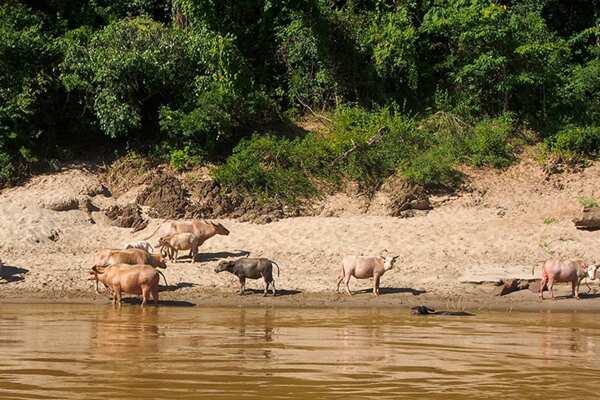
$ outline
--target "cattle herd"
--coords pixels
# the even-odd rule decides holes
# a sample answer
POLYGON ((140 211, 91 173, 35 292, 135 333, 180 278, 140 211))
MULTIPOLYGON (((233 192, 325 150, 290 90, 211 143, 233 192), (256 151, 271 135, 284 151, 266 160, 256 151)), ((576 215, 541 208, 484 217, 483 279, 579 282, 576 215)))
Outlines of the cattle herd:
MULTIPOLYGON (((113 303, 120 303, 122 293, 142 295, 142 307, 151 299, 158 305, 160 275, 168 287, 165 276, 158 269, 167 267, 165 260, 178 261, 179 251, 189 251, 191 263, 197 259, 198 249, 205 241, 216 235, 229 235, 229 231, 220 223, 198 220, 164 221, 144 240, 127 244, 124 249, 102 249, 96 253, 90 279, 95 281, 97 293, 99 282, 112 293, 113 303), (157 243, 154 247, 148 240, 158 235, 157 243), (161 250, 155 253, 155 247, 161 250)), ((225 271, 238 277, 240 284, 240 294, 244 295, 246 279, 264 279, 264 296, 268 295, 269 287, 275 297, 277 292, 273 275, 273 266, 277 267, 277 276, 279 276, 279 264, 266 258, 243 257, 234 261, 222 260, 214 270, 216 274, 225 271)), ((366 256, 348 256, 343 259, 337 287, 344 281, 346 292, 352 295, 348 284, 352 276, 358 279, 373 278, 373 293, 378 297, 380 277, 394 266, 398 257, 366 256)))
MULTIPOLYGON (((101 249, 95 255, 94 264, 90 272, 90 280, 95 281, 97 293, 99 282, 112 293, 113 303, 120 303, 122 293, 142 295, 142 307, 152 298, 158 305, 160 276, 164 278, 165 285, 168 286, 165 275, 157 269, 167 267, 165 260, 177 261, 180 250, 188 251, 192 263, 197 259, 198 249, 206 240, 216 235, 229 235, 229 231, 220 223, 198 220, 164 221, 150 236, 141 241, 127 244, 124 249, 101 249), (151 245, 148 240, 158 234, 158 240, 155 246, 151 245), (159 254, 154 252, 154 247, 160 248, 159 254)), ((553 284, 557 282, 570 282, 572 286, 572 296, 579 299, 579 285, 585 279, 596 280, 600 264, 589 265, 580 260, 571 260, 549 259, 542 266, 539 296, 543 300, 543 291, 547 288, 554 300, 553 284)), ((337 282, 337 293, 343 281, 348 295, 352 295, 349 286, 350 279, 373 279, 373 294, 378 297, 380 280, 383 274, 394 267, 398 257, 370 256, 345 256, 341 262, 342 266, 337 282)), ((276 289, 273 277, 273 265, 277 266, 277 276, 279 276, 279 268, 278 264, 266 258, 243 257, 234 261, 222 260, 213 271, 217 273, 227 271, 238 277, 240 284, 240 294, 244 295, 246 279, 264 279, 264 297, 268 294, 269 286, 276 297, 276 289)), ((0 270, 4 264, 0 261, 0 270)))

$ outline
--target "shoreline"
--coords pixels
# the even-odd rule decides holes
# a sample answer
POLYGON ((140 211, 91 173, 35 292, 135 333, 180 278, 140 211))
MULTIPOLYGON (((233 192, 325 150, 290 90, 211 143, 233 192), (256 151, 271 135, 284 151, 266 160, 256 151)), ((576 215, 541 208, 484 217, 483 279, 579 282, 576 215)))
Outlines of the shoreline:
MULTIPOLYGON (((172 291, 161 291, 159 308, 180 307, 219 308, 253 307, 333 309, 390 309, 407 310, 413 306, 424 305, 439 311, 466 311, 475 314, 488 311, 509 313, 513 312, 567 312, 571 313, 582 312, 588 313, 600 311, 600 297, 596 294, 582 294, 582 300, 566 298, 567 290, 560 290, 557 301, 546 298, 543 302, 538 299, 537 295, 527 290, 523 290, 503 297, 489 295, 483 290, 478 294, 473 293, 458 297, 450 298, 432 293, 414 295, 410 293, 384 293, 377 298, 363 291, 351 297, 345 294, 318 292, 282 291, 282 295, 263 297, 259 290, 254 290, 242 296, 230 290, 196 288, 176 293, 172 291)), ((35 292, 10 290, 0 292, 0 304, 68 304, 111 305, 109 296, 98 295, 92 292, 84 292, 80 290, 55 292, 49 291, 35 292)), ((124 295, 123 306, 139 306, 139 296, 124 295)))

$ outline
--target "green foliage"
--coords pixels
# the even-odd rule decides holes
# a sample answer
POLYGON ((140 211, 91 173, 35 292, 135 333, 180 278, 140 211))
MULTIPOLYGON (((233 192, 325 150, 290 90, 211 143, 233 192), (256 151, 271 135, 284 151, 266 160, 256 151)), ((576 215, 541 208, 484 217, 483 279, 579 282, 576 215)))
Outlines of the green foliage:
POLYGON ((514 159, 513 151, 509 141, 510 135, 512 132, 512 119, 508 116, 504 116, 499 118, 482 120, 473 129, 473 134, 468 140, 468 145, 470 149, 468 159, 474 166, 490 166, 500 168, 510 165, 514 159))
POLYGON ((216 169, 214 176, 216 181, 228 186, 258 194, 266 200, 283 200, 292 202, 301 197, 306 197, 315 193, 315 189, 294 156, 297 141, 292 141, 285 139, 280 139, 273 136, 254 136, 250 139, 243 140, 235 149, 224 165, 216 169))
POLYGON ((597 157, 600 152, 600 126, 585 126, 583 127, 569 127, 562 130, 546 140, 546 144, 550 151, 567 158, 571 158, 578 155, 582 155, 590 157, 597 157))
POLYGON ((50 85, 49 66, 53 56, 53 49, 42 29, 41 22, 24 7, 17 4, 8 3, 0 6, 0 76, 0 186, 12 180, 16 171, 12 165, 13 161, 22 161, 21 155, 30 155, 30 149, 43 133, 38 114, 43 111, 44 99, 50 85))
POLYGON ((12 162, 11 157, 6 153, 0 151, 0 188, 7 184, 11 183, 15 178, 15 169, 12 162))
POLYGON ((203 156, 202 152, 195 151, 189 146, 183 147, 185 148, 171 150, 169 156, 169 163, 171 167, 177 171, 182 171, 192 169, 192 168, 201 164, 203 160, 203 156))
POLYGON ((454 186, 461 178, 454 168, 455 158, 443 142, 438 143, 427 131, 417 129, 413 121, 392 108, 383 108, 371 113, 361 107, 339 107, 333 117, 332 129, 326 134, 312 133, 300 138, 290 140, 271 136, 255 136, 240 143, 225 163, 214 171, 214 178, 227 187, 241 189, 265 198, 289 200, 309 197, 319 193, 317 182, 328 182, 335 185, 345 180, 357 181, 364 192, 371 192, 379 187, 385 179, 399 170, 411 181, 427 186, 454 186))
POLYGON ((60 158, 72 158, 93 146, 154 152, 177 169, 186 169, 205 159, 222 160, 235 151, 219 173, 223 181, 254 192, 286 199, 317 193, 316 181, 336 184, 345 179, 358 181, 366 192, 378 187, 390 174, 401 173, 415 182, 431 186, 447 186, 457 183, 456 163, 468 163, 478 166, 505 167, 515 159, 516 126, 536 130, 545 140, 545 151, 572 158, 597 157, 600 150, 600 49, 599 0, 564 2, 552 0, 323 1, 281 1, 143 0, 30 2, 7 0, 0 7, 0 185, 14 180, 20 171, 60 158), (332 123, 328 132, 289 139, 289 133, 249 138, 252 132, 277 131, 281 117, 305 113, 331 115, 332 123))
POLYGON ((115 22, 95 34, 84 28, 69 33, 64 40, 65 58, 61 66, 63 83, 68 90, 79 92, 87 104, 92 104, 100 129, 111 138, 131 136, 148 138, 169 137, 173 141, 182 145, 194 143, 214 152, 220 143, 228 143, 235 138, 235 130, 252 121, 269 103, 260 94, 252 92, 244 64, 231 40, 201 28, 192 31, 166 27, 145 17, 115 22))
POLYGON ((581 197, 579 198, 578 199, 579 203, 585 208, 595 208, 599 207, 597 199, 594 197, 581 197))
POLYGON ((412 159, 406 161, 402 169, 402 174, 410 181, 417 184, 425 186, 444 187, 454 187, 460 179, 460 175, 454 168, 455 160, 452 154, 444 146, 439 146, 430 149, 412 159))
POLYGON ((513 110, 518 110, 534 120, 547 118, 548 103, 559 82, 557 78, 564 67, 569 51, 566 41, 548 30, 539 3, 524 1, 508 6, 489 1, 469 0, 461 2, 447 0, 436 2, 427 12, 421 29, 426 36, 435 38, 434 44, 439 43, 447 48, 447 54, 434 66, 434 71, 444 71, 440 81, 447 88, 456 103, 470 96, 474 101, 471 105, 471 113, 487 113, 496 114, 513 110))
POLYGON ((418 82, 418 74, 416 44, 418 37, 417 29, 413 26, 410 18, 409 11, 406 7, 401 6, 394 12, 378 12, 371 16, 372 23, 369 28, 367 40, 372 49, 374 67, 379 77, 396 85, 400 82, 415 90, 418 82))

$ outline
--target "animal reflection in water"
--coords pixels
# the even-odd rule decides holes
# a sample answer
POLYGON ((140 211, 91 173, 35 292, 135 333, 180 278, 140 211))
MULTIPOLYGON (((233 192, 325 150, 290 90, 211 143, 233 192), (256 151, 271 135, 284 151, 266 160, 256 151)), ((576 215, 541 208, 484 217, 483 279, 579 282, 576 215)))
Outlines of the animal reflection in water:
POLYGON ((159 310, 153 307, 140 309, 132 308, 117 308, 109 307, 101 314, 99 314, 95 322, 93 342, 97 355, 105 354, 111 356, 123 354, 129 354, 134 356, 137 354, 150 354, 158 352, 160 340, 158 340, 160 336, 159 327, 157 323, 159 310))

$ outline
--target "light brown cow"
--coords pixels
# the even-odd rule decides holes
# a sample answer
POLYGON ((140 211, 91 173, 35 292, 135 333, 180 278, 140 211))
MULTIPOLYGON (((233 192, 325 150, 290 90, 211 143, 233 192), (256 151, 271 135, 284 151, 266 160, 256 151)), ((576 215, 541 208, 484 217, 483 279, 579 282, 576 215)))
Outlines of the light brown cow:
POLYGON ((198 246, 200 246, 207 240, 213 236, 218 234, 221 235, 229 235, 229 231, 221 224, 193 219, 195 220, 171 221, 166 221, 159 225, 153 233, 143 240, 148 240, 158 232, 160 238, 173 235, 179 233, 191 233, 198 238, 198 246))
POLYGON ((97 252, 95 257, 94 266, 102 267, 117 264, 127 264, 132 265, 143 264, 147 264, 154 267, 163 268, 167 267, 161 255, 157 254, 152 254, 142 249, 131 248, 129 249, 104 249, 97 252))
POLYGON ((91 280, 102 283, 112 291, 113 296, 112 300, 114 304, 120 304, 121 300, 121 296, 122 292, 131 294, 142 295, 142 307, 147 303, 151 295, 154 300, 155 305, 158 305, 159 297, 159 278, 158 271, 153 267, 149 265, 132 265, 118 264, 107 267, 100 267, 94 266, 90 273, 92 276, 91 280))
POLYGON ((358 279, 364 279, 373 278, 373 293, 376 297, 380 295, 379 288, 380 277, 387 271, 392 269, 398 257, 368 256, 345 256, 342 262, 342 270, 338 278, 336 291, 339 293, 339 288, 342 281, 345 281, 346 292, 350 295, 353 295, 349 288, 349 282, 352 276, 358 279))
MULTIPOLYGON (((180 233, 172 235, 161 237, 158 243, 159 247, 167 248, 169 259, 177 261, 179 250, 191 250, 192 257, 190 262, 195 262, 198 253, 199 239, 191 233, 180 233)), ((161 253, 162 255, 162 248, 161 253)))
MULTIPOLYGON (((555 299, 553 288, 554 282, 571 282, 572 288, 572 296, 579 299, 579 287, 582 280, 588 276, 588 266, 584 261, 576 259, 572 260, 562 260, 554 258, 546 261, 542 268, 542 280, 540 286, 539 296, 543 301, 543 291, 546 285, 551 294, 551 298, 555 299)), ((590 267, 596 270, 594 265, 590 267)))

